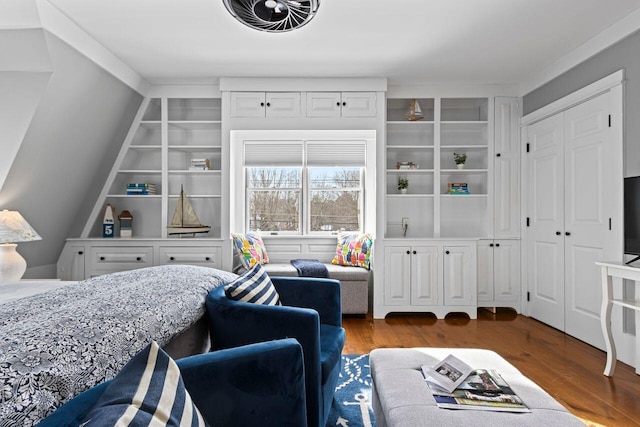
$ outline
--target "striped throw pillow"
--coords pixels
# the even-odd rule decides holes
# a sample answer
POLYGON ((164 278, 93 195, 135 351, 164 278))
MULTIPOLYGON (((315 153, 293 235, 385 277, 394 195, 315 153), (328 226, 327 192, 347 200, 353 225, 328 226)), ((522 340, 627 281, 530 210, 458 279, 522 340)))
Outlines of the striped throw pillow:
POLYGON ((225 286, 225 293, 228 298, 238 301, 268 305, 282 305, 278 293, 266 272, 260 264, 256 264, 251 268, 232 282, 225 286))
POLYGON ((154 341, 130 360, 108 386, 96 404, 88 414, 82 426, 90 427, 101 426, 146 426, 153 425, 189 427, 203 427, 208 426, 197 409, 185 387, 178 367, 173 359, 154 341))

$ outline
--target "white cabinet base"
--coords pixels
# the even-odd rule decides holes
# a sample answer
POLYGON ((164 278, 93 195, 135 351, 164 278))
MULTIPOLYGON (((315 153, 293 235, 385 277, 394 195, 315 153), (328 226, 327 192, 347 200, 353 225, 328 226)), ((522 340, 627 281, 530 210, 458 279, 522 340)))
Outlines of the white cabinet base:
POLYGON ((477 319, 477 307, 475 306, 400 306, 374 306, 374 313, 373 315, 374 319, 384 319, 389 313, 418 313, 433 313, 439 319, 444 319, 447 314, 454 313, 466 313, 470 319, 477 319))

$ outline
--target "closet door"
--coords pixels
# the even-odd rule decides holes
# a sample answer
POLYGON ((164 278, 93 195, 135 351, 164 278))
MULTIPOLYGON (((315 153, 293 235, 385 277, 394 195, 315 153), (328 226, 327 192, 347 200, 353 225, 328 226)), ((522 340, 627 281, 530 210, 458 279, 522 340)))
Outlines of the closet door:
POLYGON ((557 329, 564 330, 564 238, 563 234, 564 222, 564 175, 563 148, 564 130, 562 112, 528 127, 528 135, 529 151, 528 155, 529 169, 529 187, 527 191, 529 199, 528 213, 530 222, 527 241, 528 245, 527 273, 531 316, 557 329))
POLYGON ((600 270, 594 262, 616 258, 614 254, 606 253, 606 243, 612 234, 609 228, 608 206, 616 206, 611 198, 615 191, 606 185, 606 176, 622 172, 607 169, 607 159, 617 151, 609 148, 610 130, 608 124, 610 96, 608 92, 568 110, 564 113, 565 201, 564 205, 565 277, 565 332, 598 348, 604 348, 604 342, 600 326, 600 310, 602 295, 600 270))

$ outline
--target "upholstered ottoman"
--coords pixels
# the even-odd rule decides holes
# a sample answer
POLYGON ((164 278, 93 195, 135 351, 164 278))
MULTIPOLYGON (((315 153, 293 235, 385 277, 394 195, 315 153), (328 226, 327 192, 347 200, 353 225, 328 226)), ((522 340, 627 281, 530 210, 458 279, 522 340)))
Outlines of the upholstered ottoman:
POLYGON ((412 349, 375 349, 370 354, 371 375, 373 380, 372 401, 377 427, 467 426, 471 427, 484 426, 556 426, 561 427, 580 426, 584 427, 584 423, 570 413, 553 398, 495 352, 479 349, 419 348, 412 349), (433 365, 448 355, 452 354, 476 368, 496 369, 530 409, 531 413, 514 413, 473 410, 454 410, 438 408, 421 373, 421 365, 433 365))

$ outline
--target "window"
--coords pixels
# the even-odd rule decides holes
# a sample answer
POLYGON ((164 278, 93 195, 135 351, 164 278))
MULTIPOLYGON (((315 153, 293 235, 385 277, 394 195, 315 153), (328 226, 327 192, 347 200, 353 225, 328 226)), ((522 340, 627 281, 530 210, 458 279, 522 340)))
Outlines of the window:
POLYGON ((328 231, 361 231, 362 191, 361 182, 362 168, 350 167, 333 167, 331 168, 309 168, 309 215, 311 232, 328 231))
POLYGON ((297 236, 337 234, 340 230, 362 232, 374 229, 376 222, 376 159, 375 130, 243 130, 231 132, 230 157, 231 161, 230 188, 230 214, 229 223, 232 230, 258 230, 266 234, 277 234, 297 236))

